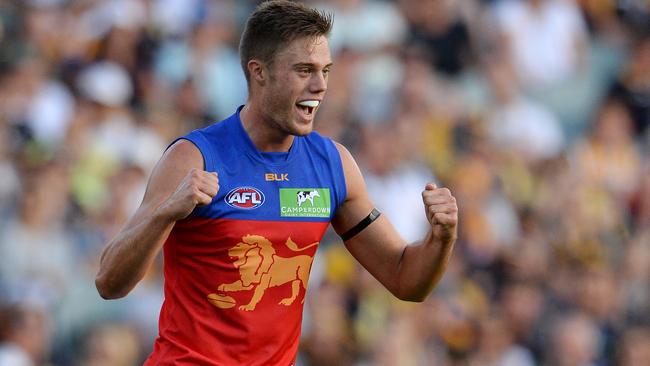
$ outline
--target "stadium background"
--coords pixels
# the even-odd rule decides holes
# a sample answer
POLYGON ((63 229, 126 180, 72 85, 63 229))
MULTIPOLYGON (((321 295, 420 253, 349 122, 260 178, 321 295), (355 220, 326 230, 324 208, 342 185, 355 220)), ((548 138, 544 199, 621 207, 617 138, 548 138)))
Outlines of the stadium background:
MULTIPOLYGON (((323 241, 312 271, 299 359, 299 365, 650 365, 650 2, 642 0, 397 0, 393 1, 335 0, 308 3, 335 12, 335 25, 331 43, 335 63, 327 97, 318 115, 316 129, 348 146, 363 169, 372 198, 408 240, 416 240, 426 229, 420 196, 424 182, 433 177, 454 191, 460 206, 460 232, 454 256, 441 284, 423 305, 398 302, 354 262, 331 232, 323 241)), ((101 249, 139 203, 148 175, 166 145, 176 136, 226 117, 247 97, 236 49, 243 21, 257 2, 226 0, 0 0, 0 361, 5 365, 134 365, 142 361, 151 348, 162 298, 161 261, 126 299, 101 301, 93 285, 101 249), (34 363, 16 362, 20 346, 34 363)))

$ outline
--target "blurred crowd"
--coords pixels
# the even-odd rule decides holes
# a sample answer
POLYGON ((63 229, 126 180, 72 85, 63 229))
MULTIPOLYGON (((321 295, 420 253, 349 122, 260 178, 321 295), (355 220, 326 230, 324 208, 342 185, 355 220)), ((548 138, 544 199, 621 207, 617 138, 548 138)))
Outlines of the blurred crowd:
MULTIPOLYGON (((422 305, 397 301, 352 259, 334 232, 327 232, 313 266, 305 310, 298 365, 650 366, 650 1, 640 0, 331 0, 307 2, 335 14, 331 45, 334 63, 327 96, 317 117, 316 130, 345 144, 358 160, 373 200, 409 242, 422 237, 427 229, 420 193, 429 179, 450 188, 458 199, 460 224, 454 256, 442 282, 422 305)), ((226 0, 0 0, 0 366, 53 365, 123 366, 140 364, 152 349, 162 297, 162 259, 126 299, 103 301, 93 287, 101 250, 140 203, 149 173, 165 148, 176 136, 221 120, 246 101, 247 90, 236 49, 244 21, 258 2, 226 0)))

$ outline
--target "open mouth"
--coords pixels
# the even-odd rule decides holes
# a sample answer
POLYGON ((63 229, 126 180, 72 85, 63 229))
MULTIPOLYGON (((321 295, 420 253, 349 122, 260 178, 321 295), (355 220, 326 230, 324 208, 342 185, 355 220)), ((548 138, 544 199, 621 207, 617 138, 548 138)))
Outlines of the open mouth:
POLYGON ((320 101, 316 100, 304 100, 297 103, 296 104, 297 107, 307 115, 309 116, 313 115, 314 112, 320 103, 320 101))

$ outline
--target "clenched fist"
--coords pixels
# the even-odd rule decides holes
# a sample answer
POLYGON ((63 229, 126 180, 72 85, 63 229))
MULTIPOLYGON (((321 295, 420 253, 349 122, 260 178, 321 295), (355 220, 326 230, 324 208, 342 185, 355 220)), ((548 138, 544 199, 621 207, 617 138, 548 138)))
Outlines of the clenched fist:
POLYGON ((443 243, 449 243, 456 239, 457 233, 458 209, 455 198, 447 188, 438 188, 433 182, 426 185, 425 189, 422 193, 426 216, 432 227, 433 235, 443 241, 443 243))
POLYGON ((162 207, 172 220, 176 221, 185 218, 193 211, 196 206, 205 205, 209 204, 219 191, 219 181, 217 172, 208 172, 198 169, 192 169, 181 182, 173 194, 163 203, 162 207))

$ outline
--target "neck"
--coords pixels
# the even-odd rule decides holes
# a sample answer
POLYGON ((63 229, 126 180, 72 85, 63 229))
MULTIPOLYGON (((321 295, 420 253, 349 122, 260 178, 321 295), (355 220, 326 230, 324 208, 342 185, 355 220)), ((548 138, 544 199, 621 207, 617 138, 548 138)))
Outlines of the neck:
POLYGON ((295 137, 279 128, 272 118, 264 113, 262 108, 249 100, 240 112, 240 119, 244 129, 257 149, 262 152, 287 152, 291 147, 295 137))

